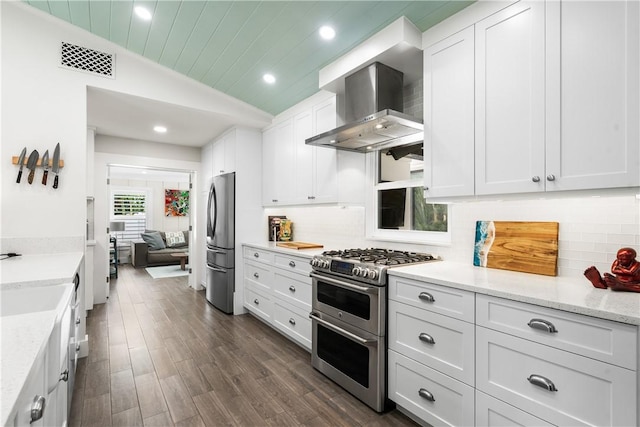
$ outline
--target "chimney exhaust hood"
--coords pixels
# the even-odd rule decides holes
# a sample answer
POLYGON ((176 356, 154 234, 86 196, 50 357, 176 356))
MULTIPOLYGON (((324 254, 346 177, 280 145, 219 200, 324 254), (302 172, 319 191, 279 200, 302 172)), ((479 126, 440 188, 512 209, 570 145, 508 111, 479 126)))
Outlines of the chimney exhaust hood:
POLYGON ((348 123, 337 128, 307 139, 306 144, 359 152, 366 152, 413 144, 423 140, 423 124, 422 120, 403 113, 403 73, 378 62, 376 62, 345 78, 345 118, 348 123))

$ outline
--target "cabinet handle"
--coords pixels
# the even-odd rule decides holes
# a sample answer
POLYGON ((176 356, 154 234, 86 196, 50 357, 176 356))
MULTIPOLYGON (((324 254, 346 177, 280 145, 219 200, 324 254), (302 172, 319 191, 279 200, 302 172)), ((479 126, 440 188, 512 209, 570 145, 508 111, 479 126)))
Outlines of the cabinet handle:
POLYGON ((435 402, 435 399, 432 393, 427 390, 423 388, 420 388, 418 393, 420 397, 421 397, 431 402, 435 402))
POLYGON ((30 415, 30 423, 37 421, 43 417, 44 412, 46 404, 46 400, 43 396, 37 395, 34 398, 31 408, 30 415))
POLYGON ((556 177, 554 176, 556 175, 550 174, 549 175, 548 174, 546 178, 547 180, 548 181, 554 181, 556 177))
POLYGON ((291 318, 290 317, 289 322, 290 324, 295 326, 296 322, 295 319, 291 318))
POLYGON ((75 349, 75 350, 77 354, 80 350, 80 345, 81 344, 77 343, 75 349))
POLYGON ((433 296, 430 293, 426 292, 421 292, 419 295, 419 299, 423 300, 424 301, 433 303, 435 300, 433 296))
POLYGON ((530 383, 537 386, 545 389, 554 392, 558 391, 553 382, 545 377, 540 375, 532 374, 527 379, 530 383))
POLYGON ((253 253, 255 254, 253 255, 255 258, 259 258, 259 253, 255 252, 257 253, 253 253))
POLYGON ((254 299, 254 304, 259 305, 259 301, 256 297, 256 299, 254 299))
POLYGON ((294 285, 290 285, 289 289, 291 292, 295 292, 296 290, 295 286, 294 285))
POLYGON ((435 344, 435 339, 434 341, 433 337, 426 333, 420 333, 419 336, 419 340, 429 344, 435 344))
POLYGON ((294 261, 290 261, 289 264, 290 267, 294 268, 296 265, 294 261))
POLYGON ((60 376, 59 381, 62 381, 67 382, 69 378, 69 371, 68 369, 64 371, 63 371, 60 376))
POLYGON ((276 199, 272 199, 273 204, 274 203, 277 203, 279 201, 276 199))
POLYGON ((222 174, 223 172, 224 174, 224 170, 223 170, 218 171, 222 174))
POLYGON ((429 187, 425 187, 427 186, 423 187, 424 192, 425 191, 428 191, 429 189, 429 187))
POLYGON ((253 275, 255 278, 259 278, 259 274, 256 272, 255 271, 253 275))
POLYGON ((81 320, 79 316, 78 318, 76 318, 75 324, 78 325, 81 323, 81 320))
POLYGON ((534 329, 545 331, 549 333, 557 333, 558 331, 554 325, 550 322, 543 319, 539 319, 535 318, 537 319, 532 319, 528 322, 528 326, 534 329))
POLYGON ((535 183, 540 182, 540 177, 538 176, 533 176, 532 179, 533 183, 534 181, 535 183))

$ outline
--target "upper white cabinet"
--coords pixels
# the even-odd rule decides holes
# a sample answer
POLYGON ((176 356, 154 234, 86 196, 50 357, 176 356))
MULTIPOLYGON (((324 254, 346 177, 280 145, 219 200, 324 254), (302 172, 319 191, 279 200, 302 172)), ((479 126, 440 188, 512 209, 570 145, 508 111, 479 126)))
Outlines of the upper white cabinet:
POLYGON ((263 179, 263 202, 265 206, 319 203, 337 202, 337 150, 306 145, 305 140, 312 136, 336 128, 336 112, 335 95, 302 110, 292 117, 276 124, 263 133, 264 154, 263 179))
POLYGON ((236 166, 235 164, 236 158, 235 130, 228 132, 215 141, 214 141, 212 149, 212 177, 226 173, 235 172, 236 166))
POLYGON ((427 161, 425 177, 425 197, 442 197, 640 186, 640 125, 638 119, 640 115, 640 4, 636 1, 603 2, 589 1, 522 1, 482 15, 484 4, 472 5, 468 14, 452 18, 432 32, 424 33, 425 150, 427 161), (476 104, 469 110, 470 99, 476 104))
POLYGON ((468 28, 424 50, 424 71, 425 127, 424 151, 429 154, 424 159, 425 175, 425 196, 430 197, 470 195, 474 193, 474 35, 473 26, 468 28))
POLYGON ((544 130, 545 37, 544 2, 533 1, 517 3, 475 24, 475 50, 476 54, 475 81, 475 167, 475 194, 491 194, 540 191, 544 176, 544 130))
POLYGON ((640 12, 640 2, 633 1, 572 1, 547 3, 547 62, 549 67, 547 79, 547 130, 546 175, 551 180, 546 181, 546 190, 568 190, 590 188, 630 187, 640 185, 640 12))

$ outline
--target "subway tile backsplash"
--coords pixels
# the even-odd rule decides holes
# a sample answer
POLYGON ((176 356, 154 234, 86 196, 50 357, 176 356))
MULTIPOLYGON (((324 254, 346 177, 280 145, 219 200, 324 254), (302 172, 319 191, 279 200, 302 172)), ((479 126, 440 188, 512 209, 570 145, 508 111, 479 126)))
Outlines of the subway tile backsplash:
POLYGON ((594 265, 602 272, 608 272, 618 249, 624 246, 630 246, 640 252, 640 202, 634 191, 609 191, 609 194, 556 196, 552 195, 534 199, 516 198, 501 200, 476 200, 451 204, 450 210, 451 244, 446 246, 406 244, 394 242, 368 241, 365 237, 365 208, 356 206, 334 206, 274 208, 266 209, 266 215, 284 214, 294 222, 294 239, 330 245, 337 248, 366 247, 376 246, 397 249, 436 253, 448 260, 472 263, 476 220, 527 221, 559 221, 559 243, 558 276, 582 277, 585 268, 594 265))

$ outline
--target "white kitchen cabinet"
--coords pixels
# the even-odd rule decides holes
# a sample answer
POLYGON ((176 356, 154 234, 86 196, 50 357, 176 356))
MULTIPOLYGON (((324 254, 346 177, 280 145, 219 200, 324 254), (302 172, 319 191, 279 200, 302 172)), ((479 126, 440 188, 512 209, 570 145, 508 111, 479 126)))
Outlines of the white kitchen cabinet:
POLYGON ((294 197, 295 153, 293 135, 293 120, 289 119, 263 132, 263 206, 274 206, 291 204, 294 197))
POLYGON ((553 425, 542 420, 486 394, 476 390, 475 396, 476 412, 475 425, 485 427, 507 427, 520 426, 524 427, 529 426, 552 427, 553 425))
POLYGON ((212 149, 212 176, 215 176, 236 171, 236 158, 235 129, 226 133, 213 142, 212 149))
POLYGON ((275 124, 264 132, 263 136, 265 156, 263 170, 263 202, 265 206, 284 205, 294 205, 337 202, 338 197, 337 150, 306 145, 305 140, 312 136, 334 128, 336 122, 335 95, 328 98, 300 111, 291 117, 275 124))
POLYGON ((546 176, 554 179, 546 181, 546 191, 624 187, 640 185, 640 101, 640 2, 632 0, 626 1, 567 1, 547 3, 547 29, 548 33, 547 52, 547 131, 546 176))
POLYGON ((201 153, 201 160, 202 178, 201 182, 202 184, 202 188, 206 188, 210 182, 213 175, 213 142, 210 142, 202 148, 201 153))
POLYGON ((49 409, 47 406, 47 396, 45 382, 45 356, 43 351, 36 359, 32 369, 14 407, 15 413, 10 415, 8 419, 9 421, 8 425, 23 426, 44 426, 44 419, 49 409), (41 418, 32 422, 31 411, 35 404, 36 398, 41 400, 44 399, 44 411, 41 418))
POLYGON ((494 194, 531 192, 544 190, 545 156, 545 3, 537 1, 521 1, 475 24, 476 79, 475 92, 475 188, 476 194, 494 194))
POLYGON ((311 309, 312 288, 309 273, 311 269, 309 264, 310 258, 287 254, 276 250, 272 251, 244 245, 244 266, 245 308, 293 341, 310 351, 311 347, 311 322, 308 316, 311 309))
POLYGON ((469 196, 474 194, 474 27, 471 26, 426 49, 424 53, 424 149, 425 153, 424 166, 425 197, 469 196))

